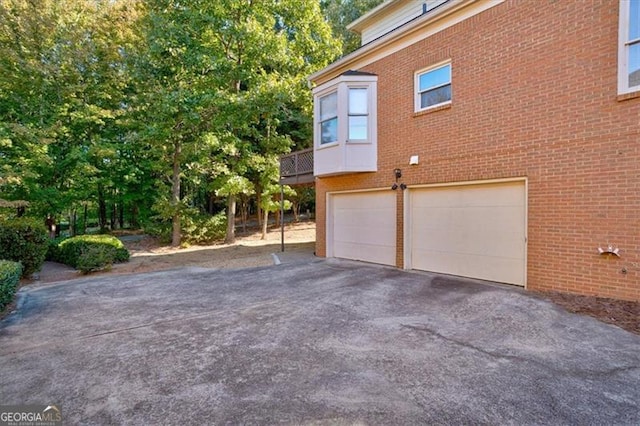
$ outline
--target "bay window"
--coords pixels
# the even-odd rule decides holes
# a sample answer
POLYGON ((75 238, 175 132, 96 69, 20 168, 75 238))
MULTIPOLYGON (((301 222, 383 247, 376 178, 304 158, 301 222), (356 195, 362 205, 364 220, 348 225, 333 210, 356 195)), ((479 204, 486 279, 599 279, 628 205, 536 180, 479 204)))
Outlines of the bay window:
POLYGON ((314 91, 314 172, 316 176, 377 170, 377 138, 376 100, 377 76, 369 73, 354 71, 349 71, 313 89, 314 91))

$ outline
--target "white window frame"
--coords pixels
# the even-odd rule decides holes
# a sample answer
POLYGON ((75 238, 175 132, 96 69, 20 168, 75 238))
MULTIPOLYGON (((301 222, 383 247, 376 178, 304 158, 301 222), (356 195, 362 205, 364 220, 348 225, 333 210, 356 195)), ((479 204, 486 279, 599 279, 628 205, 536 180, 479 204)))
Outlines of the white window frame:
POLYGON ((320 133, 319 146, 329 146, 337 144, 340 137, 339 132, 340 119, 339 116, 339 96, 336 89, 323 94, 317 98, 319 106, 318 109, 318 118, 317 122, 318 130, 320 133), (335 116, 331 116, 329 119, 321 120, 320 113, 320 99, 331 95, 336 94, 337 101, 336 102, 336 111, 335 116), (332 119, 336 119, 338 124, 337 126, 338 128, 336 132, 336 140, 323 143, 322 140, 322 124, 327 121, 334 120, 332 119))
POLYGON ((452 82, 453 72, 451 60, 447 60, 416 71, 414 75, 414 112, 428 111, 428 110, 451 104, 453 97, 453 86, 452 82), (429 72, 445 67, 448 65, 451 67, 451 73, 449 83, 427 89, 431 90, 448 85, 451 85, 451 99, 447 100, 447 101, 432 105, 423 108, 421 105, 421 94, 428 90, 420 91, 420 77, 429 72))
POLYGON ((323 149, 344 144, 377 144, 377 76, 369 75, 344 75, 330 81, 313 89, 314 101, 314 146, 316 150, 323 149), (349 89, 358 88, 367 89, 367 115, 368 119, 367 124, 367 139, 348 140, 349 122, 349 111, 348 104, 349 89), (338 140, 334 142, 322 144, 321 133, 320 108, 319 99, 334 92, 338 93, 338 107, 337 111, 338 115, 338 140))
POLYGON ((625 94, 640 91, 640 85, 633 86, 629 86, 628 53, 631 45, 640 45, 640 39, 629 40, 630 20, 630 6, 631 2, 628 0, 620 0, 619 5, 619 39, 618 62, 618 94, 625 94))

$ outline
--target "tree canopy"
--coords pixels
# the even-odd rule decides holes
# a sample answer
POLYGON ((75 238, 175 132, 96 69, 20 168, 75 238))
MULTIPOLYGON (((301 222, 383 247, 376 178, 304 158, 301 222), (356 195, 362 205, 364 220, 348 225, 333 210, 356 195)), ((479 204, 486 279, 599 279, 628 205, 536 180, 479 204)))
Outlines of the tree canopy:
POLYGON ((69 220, 72 232, 81 232, 93 216, 103 229, 148 223, 172 225, 172 243, 180 244, 184 215, 211 215, 226 210, 228 223, 227 240, 232 242, 236 203, 252 203, 261 221, 261 210, 269 211, 276 196, 273 185, 278 181, 278 155, 310 146, 312 142, 312 99, 305 77, 339 57, 353 41, 340 31, 338 38, 334 32, 343 25, 344 16, 354 17, 373 1, 359 0, 0 0, 0 184, 1 214, 25 214, 46 219, 48 224, 69 220), (20 205, 13 213, 6 209, 20 205))

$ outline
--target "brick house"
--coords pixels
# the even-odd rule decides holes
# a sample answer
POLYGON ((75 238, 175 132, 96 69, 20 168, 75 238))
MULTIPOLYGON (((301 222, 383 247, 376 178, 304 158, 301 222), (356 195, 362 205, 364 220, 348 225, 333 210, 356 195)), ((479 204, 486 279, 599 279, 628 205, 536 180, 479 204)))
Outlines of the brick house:
POLYGON ((317 227, 316 254, 509 283, 535 290, 551 290, 634 300, 640 297, 640 0, 387 0, 349 26, 362 36, 362 47, 309 77, 314 89, 314 168, 317 196, 317 227))

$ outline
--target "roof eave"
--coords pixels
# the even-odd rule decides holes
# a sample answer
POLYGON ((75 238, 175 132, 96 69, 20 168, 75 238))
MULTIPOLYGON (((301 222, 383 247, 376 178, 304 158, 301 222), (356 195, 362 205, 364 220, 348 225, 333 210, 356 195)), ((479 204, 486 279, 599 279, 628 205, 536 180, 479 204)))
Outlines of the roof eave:
POLYGON ((465 6, 479 0, 453 0, 444 4, 442 8, 435 9, 433 15, 426 15, 424 19, 417 19, 393 30, 379 38, 374 40, 341 58, 324 68, 308 76, 308 81, 312 83, 318 83, 320 80, 325 81, 334 77, 349 69, 352 64, 360 58, 373 53, 391 44, 401 38, 451 14, 465 6))

